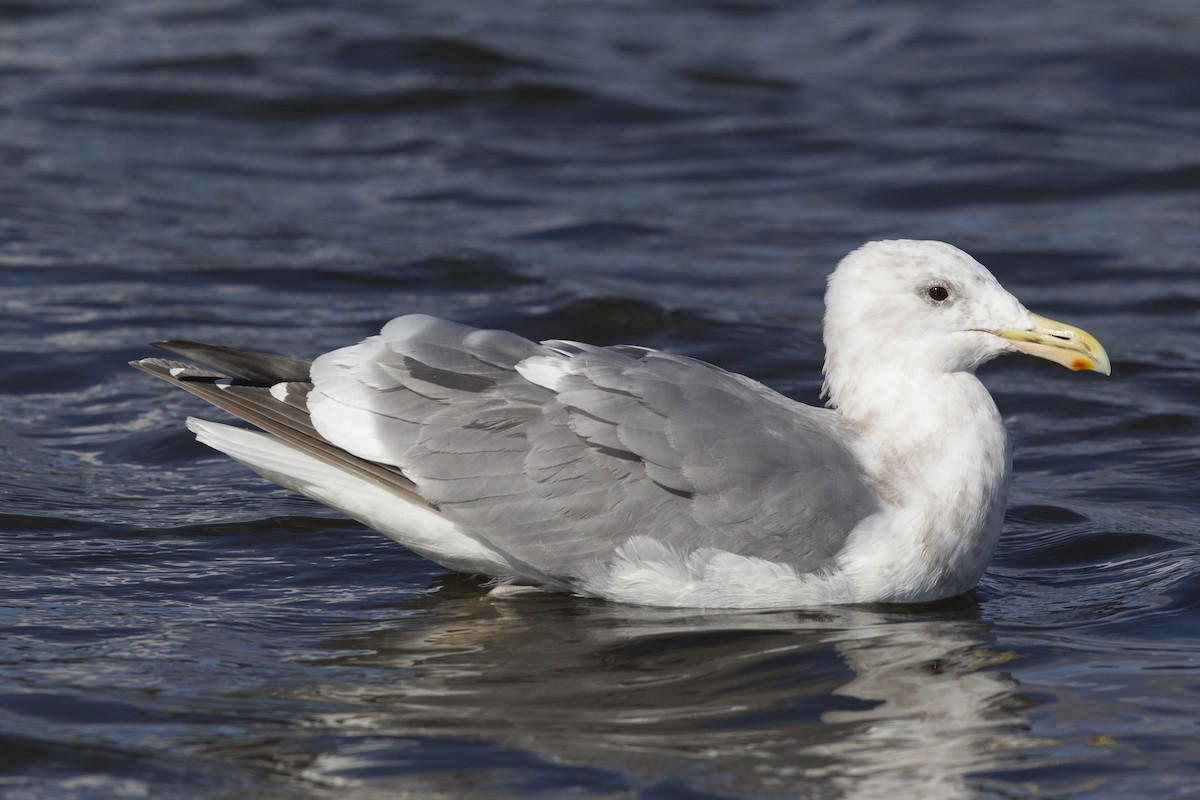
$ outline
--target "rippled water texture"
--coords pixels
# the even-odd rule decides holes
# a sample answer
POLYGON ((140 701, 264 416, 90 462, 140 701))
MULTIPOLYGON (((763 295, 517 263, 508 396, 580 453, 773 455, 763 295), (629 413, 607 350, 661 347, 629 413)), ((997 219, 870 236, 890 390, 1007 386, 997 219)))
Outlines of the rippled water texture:
POLYGON ((0 0, 0 488, 0 794, 7 798, 780 797, 1191 797, 1197 783, 1200 455, 1200 7, 1193 2, 783 2, 381 2, 0 0), (181 419, 207 409, 124 366, 154 339, 185 336, 307 356, 369 335, 394 314, 417 310, 533 336, 647 344, 715 361, 811 403, 818 399, 823 276, 856 244, 879 237, 944 238, 977 255, 1032 309, 1091 329, 1114 356, 1111 379, 1012 358, 982 371, 1012 429, 1016 469, 1002 548, 977 594, 931 608, 735 614, 645 610, 551 595, 488 601, 480 584, 443 572, 377 535, 262 481, 190 440, 181 419))

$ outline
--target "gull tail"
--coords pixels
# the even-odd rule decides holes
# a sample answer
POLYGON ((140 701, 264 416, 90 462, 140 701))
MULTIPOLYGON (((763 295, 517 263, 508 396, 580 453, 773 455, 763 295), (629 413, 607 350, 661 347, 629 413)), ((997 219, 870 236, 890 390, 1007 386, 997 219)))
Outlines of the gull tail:
POLYGON ((381 532, 420 555, 453 570, 491 575, 503 579, 521 576, 529 571, 480 538, 458 527, 421 496, 416 487, 398 468, 359 458, 325 439, 314 427, 305 404, 310 386, 308 362, 212 345, 176 340, 159 346, 208 365, 210 369, 168 359, 148 358, 130 362, 134 367, 193 394, 260 429, 256 431, 192 418, 186 423, 200 442, 219 450, 270 481, 323 503, 381 532))
POLYGON ((501 576, 512 575, 513 567, 501 554, 477 538, 464 532, 432 508, 406 501, 375 481, 317 457, 293 445, 264 433, 189 417, 187 426, 200 442, 224 453, 269 481, 309 497, 385 534, 420 555, 453 570, 501 576))

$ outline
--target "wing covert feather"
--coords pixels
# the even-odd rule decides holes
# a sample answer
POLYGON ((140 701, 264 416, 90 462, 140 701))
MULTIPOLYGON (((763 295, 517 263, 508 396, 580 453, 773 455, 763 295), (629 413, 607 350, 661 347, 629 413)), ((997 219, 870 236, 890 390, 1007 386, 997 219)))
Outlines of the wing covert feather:
POLYGON ((850 437, 833 412, 796 403, 751 380, 689 358, 636 347, 600 347, 557 341, 538 344, 509 333, 480 330, 415 314, 388 322, 379 336, 315 359, 308 403, 314 425, 323 437, 357 456, 398 467, 442 513, 520 559, 550 573, 568 577, 577 566, 607 558, 632 535, 651 536, 684 553, 707 546, 786 563, 803 573, 820 569, 836 557, 852 527, 879 507, 847 442, 850 437))

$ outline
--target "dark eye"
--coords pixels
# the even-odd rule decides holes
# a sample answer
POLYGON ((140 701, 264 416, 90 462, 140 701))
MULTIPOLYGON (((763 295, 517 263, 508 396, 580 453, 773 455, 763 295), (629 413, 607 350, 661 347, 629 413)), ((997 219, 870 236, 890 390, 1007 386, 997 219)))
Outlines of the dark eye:
POLYGON ((929 298, 937 302, 942 302, 948 299, 949 295, 949 292, 946 287, 939 285, 935 285, 928 288, 927 293, 929 298))

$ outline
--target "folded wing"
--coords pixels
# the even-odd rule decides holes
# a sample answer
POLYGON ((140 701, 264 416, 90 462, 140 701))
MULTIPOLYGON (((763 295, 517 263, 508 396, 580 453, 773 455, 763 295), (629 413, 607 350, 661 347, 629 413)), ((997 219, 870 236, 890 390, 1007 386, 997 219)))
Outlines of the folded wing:
POLYGON ((630 536, 648 536, 682 553, 709 547, 787 564, 804 574, 831 564, 853 526, 879 506, 846 442, 854 440, 831 412, 793 402, 755 382, 692 359, 636 347, 600 347, 554 341, 538 344, 505 332, 485 331, 415 314, 391 321, 379 335, 315 359, 306 407, 319 436, 361 460, 398 468, 432 507, 502 551, 549 574, 568 577, 583 565, 606 561, 630 536))

